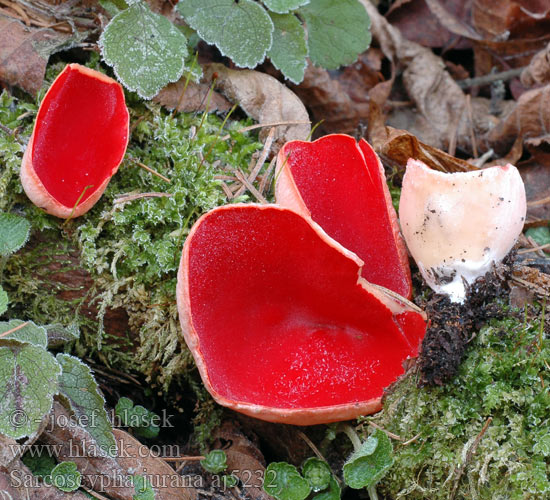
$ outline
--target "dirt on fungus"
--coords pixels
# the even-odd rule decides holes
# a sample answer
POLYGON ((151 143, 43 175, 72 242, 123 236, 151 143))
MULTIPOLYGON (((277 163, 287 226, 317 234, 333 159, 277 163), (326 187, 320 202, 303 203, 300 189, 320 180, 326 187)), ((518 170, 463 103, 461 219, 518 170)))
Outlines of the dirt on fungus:
POLYGON ((506 282, 511 276, 515 254, 513 250, 500 264, 493 266, 492 270, 467 287, 467 297, 463 304, 452 303, 447 296, 440 294, 433 294, 420 305, 427 312, 430 323, 423 341, 418 359, 419 379, 419 385, 442 385, 452 378, 457 372, 468 345, 477 331, 490 319, 502 317, 503 313, 502 306, 496 299, 506 299, 510 293, 506 282))

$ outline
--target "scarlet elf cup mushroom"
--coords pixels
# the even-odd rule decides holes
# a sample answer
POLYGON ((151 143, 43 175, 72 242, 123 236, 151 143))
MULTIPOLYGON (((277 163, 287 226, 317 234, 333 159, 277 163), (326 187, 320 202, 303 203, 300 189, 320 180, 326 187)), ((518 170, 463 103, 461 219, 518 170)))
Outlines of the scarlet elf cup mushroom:
POLYGON ((275 194, 277 203, 292 209, 305 216, 311 217, 333 238, 353 252, 366 263, 362 270, 362 275, 366 280, 385 287, 409 299, 412 293, 411 277, 406 248, 399 231, 396 213, 393 207, 382 164, 371 146, 364 140, 357 141, 352 137, 340 134, 332 134, 311 142, 295 141, 287 142, 278 154, 275 194))
POLYGON ((179 315, 186 342, 193 354, 205 386, 220 404, 260 419, 302 425, 309 425, 349 419, 380 410, 383 390, 404 372, 403 361, 416 355, 425 331, 425 315, 407 300, 368 282, 361 276, 362 260, 331 238, 311 219, 281 206, 248 204, 219 207, 201 217, 186 239, 178 275, 177 296, 179 315))
POLYGON ((523 229, 526 213, 526 198, 524 185, 517 168, 512 165, 498 166, 470 172, 444 173, 433 170, 420 161, 409 159, 404 177, 399 209, 400 221, 404 236, 409 249, 428 285, 437 292, 447 294, 453 302, 464 302, 466 295, 465 283, 470 284, 488 272, 494 263, 498 263, 509 253, 523 229))
POLYGON ((112 176, 116 173, 125 153, 129 138, 129 116, 121 86, 114 80, 99 72, 76 64, 69 64, 58 76, 44 97, 38 112, 33 132, 23 158, 21 169, 21 181, 26 194, 34 204, 51 214, 63 218, 76 217, 88 211, 100 198, 112 176))

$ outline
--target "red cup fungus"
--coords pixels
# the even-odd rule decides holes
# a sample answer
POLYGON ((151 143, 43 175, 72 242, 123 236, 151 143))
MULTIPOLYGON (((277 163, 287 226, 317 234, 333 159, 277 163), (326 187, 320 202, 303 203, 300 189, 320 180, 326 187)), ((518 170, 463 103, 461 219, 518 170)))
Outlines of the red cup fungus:
POLYGON ((349 419, 380 410, 383 390, 404 373, 403 364, 407 358, 416 356, 425 331, 425 317, 420 310, 396 294, 368 282, 361 276, 362 260, 329 236, 312 220, 293 211, 276 205, 237 204, 217 208, 202 216, 193 227, 185 242, 178 275, 177 296, 179 315, 185 339, 194 357, 205 386, 220 404, 263 420, 301 425, 309 425, 349 419))
POLYGON ((114 80, 99 72, 77 64, 69 64, 58 76, 45 95, 38 112, 33 132, 23 158, 21 170, 21 182, 27 195, 33 203, 50 214, 63 218, 80 216, 89 210, 101 196, 111 178, 116 172, 124 156, 129 138, 129 116, 121 86, 114 80))
POLYGON ((393 207, 382 164, 371 146, 364 140, 357 141, 348 135, 335 134, 323 137, 313 142, 293 141, 286 143, 278 155, 275 193, 277 203, 292 209, 305 216, 309 216, 333 238, 360 257, 365 263, 361 275, 368 281, 385 287, 407 298, 411 298, 412 288, 407 251, 399 231, 396 213, 393 207))

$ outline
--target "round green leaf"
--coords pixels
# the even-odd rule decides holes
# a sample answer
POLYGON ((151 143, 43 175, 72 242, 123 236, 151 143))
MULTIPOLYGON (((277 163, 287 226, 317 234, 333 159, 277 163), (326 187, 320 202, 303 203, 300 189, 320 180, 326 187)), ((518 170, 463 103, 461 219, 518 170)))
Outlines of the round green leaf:
POLYGON ((273 12, 282 14, 287 13, 311 2, 308 0, 263 0, 264 5, 271 11, 273 12))
POLYGON ((332 476, 331 476, 328 490, 320 492, 311 499, 314 500, 340 500, 341 496, 341 488, 337 480, 332 476))
POLYGON ((183 74, 186 57, 188 53, 186 37, 167 18, 151 11, 145 2, 137 1, 115 16, 106 27, 99 40, 102 56, 107 64, 112 66, 119 80, 129 89, 137 92, 143 99, 151 99, 168 83, 177 81, 183 74))
POLYGON ((223 483, 225 488, 231 488, 235 487, 238 483, 239 479, 233 474, 228 474, 230 475, 224 475, 222 478, 223 483))
POLYGON ((78 470, 76 464, 73 462, 62 462, 53 469, 51 473, 51 483, 60 490, 66 492, 72 492, 77 490, 81 484, 81 474, 78 470))
POLYGON ((0 213, 0 255, 7 256, 20 249, 26 242, 28 238, 30 230, 30 223, 24 218, 15 214, 5 213, 0 213))
POLYGON ((306 40, 305 31, 299 20, 292 14, 279 14, 269 13, 275 28, 273 35, 273 43, 271 48, 267 54, 274 66, 282 72, 286 78, 297 84, 303 80, 306 66, 307 66, 307 54, 308 52, 306 40))
POLYGON ((350 458, 343 466, 343 474, 345 483, 350 487, 354 489, 358 489, 367 488, 373 486, 386 474, 393 464, 393 447, 389 438, 383 431, 377 429, 350 458))
POLYGON ((216 474, 223 472, 227 468, 226 455, 223 450, 213 450, 206 455, 205 459, 200 462, 203 468, 209 472, 216 474))
POLYGON ((318 492, 328 487, 332 474, 330 468, 327 463, 315 457, 311 457, 306 460, 302 466, 302 471, 303 477, 307 480, 311 487, 313 492, 318 492))
POLYGON ((232 59, 237 66, 252 68, 263 61, 272 44, 272 35, 274 28, 272 21, 264 8, 253 0, 240 0, 236 2, 232 0, 186 0, 178 3, 178 9, 189 25, 196 30, 200 37, 208 43, 216 45, 222 54, 232 59))
POLYGON ((329 69, 336 69, 341 66, 353 63, 360 53, 364 52, 369 46, 371 41, 370 20, 364 7, 358 0, 340 0, 336 2, 332 0, 315 0, 303 7, 299 11, 306 21, 308 36, 309 56, 314 64, 329 69))
POLYGON ((295 467, 285 462, 274 462, 269 465, 265 471, 264 490, 270 495, 274 497, 278 500, 305 500, 312 490, 307 480, 303 478, 295 467))
POLYGON ((544 245, 550 243, 550 228, 547 226, 537 227, 528 229, 525 234, 530 237, 539 245, 544 245))

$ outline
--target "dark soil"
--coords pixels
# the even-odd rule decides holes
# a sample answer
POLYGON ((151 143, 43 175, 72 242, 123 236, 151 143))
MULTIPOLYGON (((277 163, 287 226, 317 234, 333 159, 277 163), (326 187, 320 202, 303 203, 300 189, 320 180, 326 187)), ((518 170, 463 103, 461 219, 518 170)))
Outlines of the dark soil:
POLYGON ((439 294, 434 294, 420 306, 426 310, 430 323, 423 341, 418 361, 420 376, 419 381, 420 385, 442 385, 456 374, 465 353, 468 344, 475 334, 488 319, 502 317, 503 313, 502 306, 498 299, 506 299, 510 293, 506 282, 511 275, 514 256, 512 252, 502 263, 495 267, 483 277, 477 279, 468 289, 467 297, 464 304, 451 303, 447 296, 439 294))

